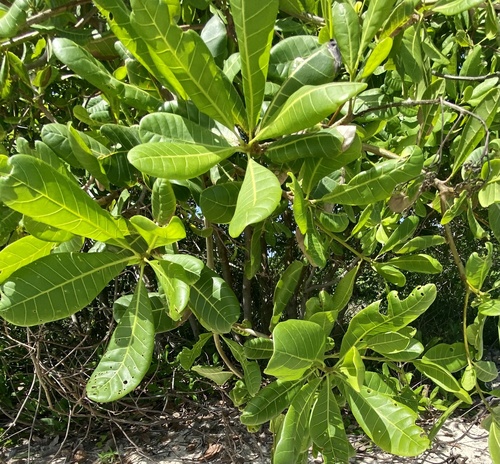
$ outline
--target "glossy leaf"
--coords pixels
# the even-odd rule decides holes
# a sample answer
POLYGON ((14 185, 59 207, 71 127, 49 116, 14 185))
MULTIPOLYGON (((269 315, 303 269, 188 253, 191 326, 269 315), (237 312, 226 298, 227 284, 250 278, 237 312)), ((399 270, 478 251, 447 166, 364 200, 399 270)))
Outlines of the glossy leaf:
POLYGON ((186 232, 182 221, 177 217, 173 217, 167 225, 161 227, 157 225, 152 221, 144 216, 136 215, 131 218, 130 222, 141 236, 144 238, 150 249, 152 249, 171 244, 183 239, 186 237, 186 232))
POLYGON ((392 194, 395 187, 399 184, 411 180, 419 175, 423 166, 423 157, 420 149, 416 148, 411 150, 410 158, 398 160, 389 160, 377 164, 372 168, 357 175, 349 183, 339 185, 330 193, 323 197, 321 201, 332 203, 340 203, 350 205, 364 205, 389 198, 392 194))
POLYGON ((474 363, 474 368, 476 372, 476 378, 484 382, 491 382, 498 377, 499 372, 494 362, 490 361, 478 361, 474 363))
POLYGON ((165 179, 157 178, 154 182, 152 190, 151 201, 152 214, 154 218, 160 226, 166 225, 175 213, 176 205, 176 197, 170 181, 165 179))
POLYGON ((393 41, 392 37, 387 37, 379 41, 367 59, 362 72, 361 73, 361 78, 364 79, 370 76, 382 63, 389 55, 392 49, 393 41))
POLYGON ((472 400, 466 391, 460 387, 460 385, 456 379, 444 368, 427 360, 415 360, 413 363, 417 369, 432 380, 432 381, 445 390, 455 394, 456 397, 469 404, 472 404, 472 400))
POLYGON ((453 16, 478 6, 484 2, 477 0, 439 0, 432 8, 433 11, 438 12, 445 15, 453 16))
POLYGON ((398 332, 388 332, 386 333, 378 334, 368 338, 366 341, 366 347, 378 353, 385 355, 393 355, 405 351, 411 342, 411 334, 398 332))
POLYGON ((212 333, 201 333, 198 340, 191 348, 184 347, 177 357, 183 369, 190 370, 196 359, 200 357, 202 353, 203 349, 206 344, 212 337, 212 333))
POLYGON ((119 274, 126 266, 130 258, 121 254, 109 253, 58 253, 43 257, 19 269, 10 275, 9 279, 3 283, 0 304, 0 316, 12 323, 22 326, 32 326, 65 318, 84 308, 102 291, 108 282, 119 274))
POLYGON ((208 379, 220 386, 224 385, 227 381, 233 377, 233 373, 230 371, 224 371, 223 367, 217 366, 206 366, 196 365, 191 368, 191 370, 208 379))
POLYGON ((428 255, 422 254, 415 255, 407 255, 394 258, 387 261, 387 264, 403 270, 427 274, 438 274, 442 272, 443 268, 441 264, 434 258, 428 255))
POLYGON ((340 49, 343 60, 350 75, 355 75, 359 51, 361 34, 361 29, 358 15, 354 9, 350 1, 343 1, 341 2, 334 2, 332 6, 332 19, 335 38, 340 49))
POLYGON ((0 178, 0 197, 7 206, 45 224, 79 235, 102 241, 114 238, 124 238, 121 230, 111 216, 89 197, 74 183, 42 161, 27 155, 15 155, 8 160, 11 170, 9 176, 0 178))
POLYGON ((413 253, 411 252, 420 251, 429 247, 441 245, 446 243, 445 238, 438 235, 434 235, 430 236, 424 236, 416 237, 408 241, 402 246, 396 248, 394 253, 400 254, 413 253))
POLYGON ((160 177, 166 179, 175 179, 179 180, 188 179, 198 176, 206 172, 212 167, 232 155, 237 149, 232 147, 222 146, 216 146, 176 142, 169 143, 165 142, 141 144, 129 151, 128 158, 131 164, 141 171, 152 176, 160 177))
POLYGON ((419 220, 417 216, 409 216, 404 219, 398 226, 391 235, 388 240, 383 246, 379 254, 382 254, 386 252, 390 251, 397 246, 405 242, 412 236, 419 224, 419 220))
POLYGON ((429 284, 422 287, 418 287, 412 291, 410 295, 404 300, 400 300, 396 291, 390 292, 387 297, 388 303, 387 315, 379 313, 380 301, 371 304, 356 314, 352 319, 342 341, 340 352, 341 356, 345 354, 350 348, 358 343, 369 335, 374 335, 390 331, 397 331, 409 324, 424 312, 432 303, 436 296, 436 288, 433 284, 429 284))
POLYGON ((363 361, 359 352, 356 347, 357 346, 352 346, 343 357, 340 365, 339 366, 339 370, 346 378, 347 383, 354 389, 359 392, 364 382, 365 368, 363 361))
POLYGON ((240 305, 237 298, 228 284, 220 277, 208 268, 204 268, 200 275, 199 280, 192 285, 190 291, 189 308, 200 322, 206 329, 218 334, 230 332, 233 324, 239 319, 240 313, 240 305))
POLYGON ((273 315, 270 324, 270 330, 271 332, 279 321, 290 300, 294 294, 300 280, 304 266, 302 262, 298 261, 293 261, 287 268, 278 282, 276 286, 273 298, 273 315))
POLYGON ((500 427, 495 420, 493 420, 489 429, 488 444, 488 448, 492 459, 494 463, 500 462, 500 427))
POLYGON ((429 445, 429 440, 422 429, 414 424, 418 414, 408 407, 392 399, 389 401, 387 396, 364 387, 358 392, 347 384, 343 384, 342 390, 358 423, 369 437, 384 451, 401 456, 417 456, 426 450, 429 445))
POLYGON ((262 379, 260 368, 258 362, 249 362, 246 358, 243 346, 242 346, 234 341, 224 337, 224 341, 229 347, 234 358, 239 362, 243 369, 244 379, 245 385, 250 396, 255 396, 258 392, 260 390, 262 379))
POLYGON ((325 349, 326 338, 320 326, 312 322, 300 320, 288 320, 278 324, 273 331, 273 337, 274 349, 273 354, 264 373, 277 377, 281 380, 297 380, 303 377, 304 373, 315 364, 323 362, 323 353, 325 349))
POLYGON ((243 105, 239 97, 216 64, 208 48, 199 35, 193 31, 183 32, 180 27, 172 23, 168 6, 161 0, 132 0, 131 4, 133 11, 131 18, 132 25, 136 32, 155 54, 153 59, 167 64, 169 68, 191 99, 201 111, 232 129, 236 123, 246 128, 246 123, 243 105))
POLYGON ((305 201, 303 192, 301 187, 295 176, 292 172, 288 172, 288 176, 291 178, 292 182, 288 185, 293 195, 293 212, 295 221, 301 233, 304 234, 306 233, 308 228, 307 205, 305 201))
POLYGON ((342 463, 347 462, 351 453, 351 447, 346 434, 340 410, 335 397, 332 391, 332 386, 328 375, 324 381, 312 409, 310 421, 310 433, 314 443, 321 451, 322 455, 333 462, 337 462, 342 463))
POLYGON ((40 240, 32 236, 27 236, 19 239, 5 247, 0 252, 0 284, 4 282, 12 273, 38 259, 49 254, 53 248, 55 244, 53 243, 40 240))
POLYGON ((474 289, 480 290, 491 268, 493 261, 493 245, 489 242, 485 243, 486 250, 486 254, 484 257, 479 255, 477 252, 472 253, 467 261, 465 269, 466 271, 467 281, 474 289))
POLYGON ((300 390, 303 380, 294 381, 283 381, 279 380, 272 383, 264 388, 253 398, 247 404, 240 418, 242 424, 249 426, 256 426, 268 422, 277 416, 287 407, 288 407, 295 396, 300 390))
POLYGON ((316 390, 321 380, 319 377, 310 381, 305 385, 301 389, 294 397, 286 414, 281 432, 275 447, 273 463, 277 464, 293 464, 298 462, 299 455, 308 449, 309 427, 309 415, 316 390))
POLYGON ((393 266, 385 263, 373 263, 372 268, 381 276, 387 281, 396 285, 402 288, 406 283, 406 278, 402 272, 393 266))
POLYGON ((264 90, 267 76, 268 66, 275 22, 278 11, 278 0, 231 0, 230 5, 239 47, 243 85, 243 92, 245 99, 248 118, 248 131, 252 133, 259 118, 264 97, 264 90))
POLYGON ((273 343, 271 339, 267 338, 254 338, 256 339, 251 339, 245 342, 244 347, 244 352, 246 357, 250 359, 270 359, 272 355, 273 351, 273 343))
POLYGON ((242 184, 236 181, 232 182, 221 183, 207 188, 203 190, 200 196, 200 206, 206 219, 211 222, 222 224, 230 223, 235 211, 239 192, 242 184))
POLYGON ((153 352, 155 329, 152 311, 146 287, 139 281, 129 307, 123 315, 114 331, 106 351, 88 382, 86 388, 88 397, 93 401, 102 402, 109 402, 117 400, 135 389, 140 383, 150 367, 153 352))
POLYGON ((444 343, 433 346, 425 353, 422 359, 425 361, 429 361, 442 367, 451 373, 457 372, 464 368, 467 364, 467 358, 464 344, 460 342, 449 344, 444 343))
POLYGON ((248 225, 260 222, 268 217, 274 212, 280 201, 282 193, 281 186, 278 180, 274 174, 266 168, 249 158, 244 180, 239 193, 234 215, 231 220, 229 227, 229 234, 233 237, 239 236, 248 225))
POLYGON ((7 207, 7 206, 0 202, 0 246, 3 246, 9 239, 12 233, 16 228, 22 218, 21 214, 7 207))
POLYGON ((266 156, 276 164, 282 164, 299 159, 314 157, 324 157, 333 158, 339 155, 343 151, 342 146, 345 139, 340 132, 334 128, 308 134, 292 135, 283 138, 269 145, 266 151, 266 156))
POLYGON ((272 118, 267 121, 265 126, 261 127, 256 136, 256 140, 262 140, 296 132, 311 127, 320 122, 329 115, 333 113, 347 101, 355 96, 366 88, 366 84, 354 83, 332 83, 315 86, 307 85, 302 87, 291 95, 283 106, 272 118))
MULTIPOLYGON (((301 56, 297 56, 288 69, 289 73, 286 80, 277 91, 268 107, 261 123, 264 127, 267 123, 287 101, 291 95, 305 85, 320 85, 332 82, 341 64, 341 59, 338 50, 333 42, 328 42, 310 54, 306 53, 301 56)), ((295 38, 291 37, 277 44, 276 49, 281 44, 295 38)))
POLYGON ((360 265, 354 267, 344 275, 338 283, 333 294, 332 299, 332 303, 331 310, 339 312, 346 307, 352 296, 357 274, 360 268, 360 265))
POLYGON ((0 37, 3 38, 13 37, 21 27, 25 24, 27 17, 27 13, 30 7, 30 3, 29 0, 14 0, 11 4, 6 14, 4 14, 0 20, 0 37))

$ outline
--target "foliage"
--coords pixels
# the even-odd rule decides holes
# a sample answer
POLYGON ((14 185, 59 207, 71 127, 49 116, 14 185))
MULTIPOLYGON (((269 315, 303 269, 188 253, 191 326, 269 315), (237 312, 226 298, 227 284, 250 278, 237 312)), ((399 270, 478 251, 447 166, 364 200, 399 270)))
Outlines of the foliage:
MULTIPOLYGON (((30 327, 84 314, 92 322, 99 310, 79 313, 106 293, 117 324, 85 388, 88 400, 107 403, 135 393, 150 370, 157 334, 178 330, 189 320, 197 335, 199 325, 207 332, 178 356, 182 366, 221 385, 231 383, 231 400, 242 409, 241 421, 252 429, 270 421, 275 436, 274 463, 304 462, 311 447, 328 462, 347 462, 353 451, 347 439, 340 408, 347 406, 361 428, 383 451, 413 457, 425 451, 441 422, 427 433, 416 422, 423 408, 431 406, 423 389, 410 382, 413 376, 428 378, 448 399, 443 418, 461 403, 472 404, 474 396, 497 395, 485 386, 498 375, 495 366, 484 358, 484 330, 500 313, 494 259, 500 239, 498 37, 497 1, 413 0, 327 1, 232 0, 228 1, 101 0, 72 2, 15 0, 0 18, 1 52, 0 95, 3 100, 3 153, 0 157, 0 316, 12 325, 30 327), (462 318, 460 337, 447 343, 426 342, 416 319, 434 310, 439 286, 460 284, 462 307, 453 309, 455 319, 462 318), (195 364, 211 338, 225 367, 195 364), (466 228, 468 246, 457 247, 466 228), (262 389, 262 373, 271 380, 262 389), (415 286, 415 272, 424 280, 415 286)), ((491 456, 498 462, 500 416, 493 409, 489 420, 491 456)))

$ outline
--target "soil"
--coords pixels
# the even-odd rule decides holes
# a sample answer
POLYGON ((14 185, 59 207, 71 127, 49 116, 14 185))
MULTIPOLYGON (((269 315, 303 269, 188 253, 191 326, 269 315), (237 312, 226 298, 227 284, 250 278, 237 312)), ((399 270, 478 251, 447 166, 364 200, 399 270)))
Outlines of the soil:
MULTIPOLYGON (((13 448, 3 449, 0 453, 0 464, 77 464, 164 464, 209 463, 270 464, 271 434, 266 430, 251 434, 239 422, 238 411, 223 404, 215 404, 196 411, 176 413, 164 418, 164 422, 153 426, 115 427, 96 436, 64 437, 59 436, 45 437, 32 436, 30 442, 26 441, 13 448)), ((487 432, 479 426, 484 414, 481 406, 461 416, 455 416, 444 425, 434 442, 432 448, 417 458, 401 458, 384 453, 363 436, 352 435, 350 439, 358 453, 350 462, 359 464, 380 463, 392 463, 439 464, 443 463, 492 464, 488 453, 487 432)), ((310 456, 309 463, 323 463, 321 457, 310 456)))

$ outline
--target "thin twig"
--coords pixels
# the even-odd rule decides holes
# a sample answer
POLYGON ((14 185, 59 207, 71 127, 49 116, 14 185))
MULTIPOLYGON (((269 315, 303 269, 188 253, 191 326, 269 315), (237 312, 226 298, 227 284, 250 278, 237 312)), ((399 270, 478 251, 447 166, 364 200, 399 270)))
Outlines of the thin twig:
POLYGON ((216 348, 219 354, 226 365, 233 374, 239 378, 242 379, 243 377, 242 373, 237 369, 229 359, 225 353, 222 347, 219 334, 214 333, 213 336, 216 348))

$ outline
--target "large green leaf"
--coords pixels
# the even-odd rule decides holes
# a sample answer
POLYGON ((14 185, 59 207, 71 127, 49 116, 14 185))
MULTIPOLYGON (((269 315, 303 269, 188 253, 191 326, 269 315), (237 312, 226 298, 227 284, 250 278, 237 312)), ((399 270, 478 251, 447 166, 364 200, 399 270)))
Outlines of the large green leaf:
POLYGON ((147 372, 151 363, 154 345, 155 328, 152 310, 146 287, 143 283, 139 281, 131 302, 114 331, 106 351, 88 382, 86 389, 88 397, 93 401, 102 402, 109 402, 117 400, 134 390, 139 384, 147 372))
POLYGON ((493 246, 491 242, 486 242, 485 246, 486 250, 486 256, 481 256, 476 252, 472 253, 468 258, 465 269, 466 271, 467 282, 475 289, 480 290, 490 270, 493 263, 493 246))
POLYGON ((417 216, 409 216, 402 221, 394 231, 389 238, 380 251, 379 255, 389 251, 390 251, 398 245, 405 242, 412 236, 419 224, 419 220, 417 216))
POLYGON ((106 17, 113 32, 121 42, 147 70, 167 88, 175 92, 179 97, 183 98, 187 97, 181 85, 166 63, 153 59, 146 43, 137 33, 130 22, 130 15, 131 13, 122 0, 96 0, 95 3, 104 17, 106 17))
POLYGON ((379 313, 380 301, 375 302, 360 311, 352 318, 347 331, 343 338, 340 351, 341 356, 367 336, 392 331, 397 331, 409 324, 424 312, 431 305, 435 298, 437 293, 435 285, 428 284, 422 287, 418 287, 412 291, 410 295, 404 300, 400 300, 396 291, 390 292, 387 297, 388 303, 387 315, 379 313))
POLYGON ((335 128, 331 128, 313 133, 287 136, 269 145, 266 150, 266 155, 273 163, 278 164, 287 163, 299 159, 313 157, 323 157, 334 158, 342 152, 342 147, 344 140, 343 134, 335 128))
POLYGON ((186 236, 184 225, 178 217, 173 217, 167 225, 161 227, 156 224, 145 216, 138 215, 131 217, 130 222, 147 243, 150 250, 174 243, 185 238, 186 236))
POLYGON ((358 59, 358 63, 362 61, 362 56, 366 48, 389 16, 393 9, 393 6, 396 0, 372 0, 369 2, 368 9, 363 18, 363 22, 358 59))
POLYGON ((416 237, 406 242, 403 246, 399 246, 395 249, 395 253, 400 254, 404 254, 422 250, 429 247, 445 244, 446 242, 445 238, 438 235, 431 235, 425 236, 416 237))
POLYGON ((27 17, 27 12, 30 7, 30 0, 14 0, 11 5, 8 11, 0 20, 0 37, 3 38, 13 37, 21 27, 25 24, 27 17))
POLYGON ((151 206, 153 218, 155 219, 160 226, 167 224, 175 213, 176 205, 176 198, 171 182, 165 179, 157 178, 154 182, 152 190, 151 201, 151 206))
POLYGON ((294 293, 299 283, 304 266, 303 262, 297 261, 293 261, 287 268, 278 282, 276 286, 273 298, 273 315, 270 324, 270 330, 272 331, 274 327, 279 321, 282 314, 294 293))
POLYGON ((263 140, 277 137, 282 135, 296 132, 311 127, 320 122, 325 118, 339 109, 345 102, 354 97, 366 88, 366 84, 358 83, 342 83, 332 83, 315 86, 307 85, 294 92, 287 100, 280 110, 261 127, 256 136, 256 140, 263 140))
POLYGON ((455 394, 460 399, 468 404, 472 404, 472 400, 467 392, 462 388, 460 386, 459 382, 451 375, 447 369, 426 359, 414 360, 413 363, 417 369, 439 386, 445 390, 455 394))
POLYGON ((322 201, 330 203, 338 203, 350 205, 366 205, 389 198, 392 194, 394 189, 398 184, 406 182, 413 179, 419 175, 423 167, 423 156, 421 150, 416 147, 414 150, 410 149, 411 153, 411 157, 398 160, 388 160, 375 165, 374 167, 357 175, 347 184, 339 184, 333 191, 322 198, 322 201))
POLYGON ((267 76, 269 59, 276 17, 278 12, 278 0, 231 0, 230 5, 237 37, 240 55, 242 80, 248 118, 248 132, 252 133, 259 118, 264 95, 264 90, 267 76))
POLYGON ((273 343, 271 339, 267 338, 255 338, 247 341, 244 345, 244 352, 246 357, 250 359, 270 359, 272 355, 273 351, 273 343))
POLYGON ((317 378, 305 384, 293 399, 285 416, 283 426, 274 450, 273 459, 273 464, 294 464, 298 462, 300 454, 307 450, 309 446, 309 415, 313 399, 321 379, 317 378))
POLYGON ((289 406, 294 397, 300 389, 304 380, 301 379, 296 381, 276 381, 270 384, 263 389, 253 398, 247 404, 240 418, 241 422, 245 425, 250 426, 260 425, 269 421, 279 415, 285 408, 289 406))
POLYGON ((326 338, 322 329, 318 324, 308 321, 291 319, 280 323, 274 329, 273 334, 274 352, 264 373, 275 376, 283 380, 296 380, 302 378, 305 372, 315 364, 322 364, 323 360, 326 343, 326 338))
POLYGON ((415 255, 406 255, 390 259, 387 264, 403 270, 420 273, 429 274, 437 274, 442 273, 443 267, 437 259, 425 254, 419 254, 415 255))
POLYGON ((360 44, 361 30, 359 22, 359 18, 350 1, 344 1, 338 2, 334 2, 332 6, 332 18, 334 34, 344 62, 348 71, 351 76, 355 76, 360 44))
POLYGON ((204 189, 200 196, 200 206, 206 219, 211 222, 222 224, 230 223, 235 211, 238 197, 241 187, 241 182, 224 182, 204 189))
POLYGON ((22 326, 32 326, 68 317, 88 305, 104 288, 108 282, 122 271, 130 260, 130 256, 113 253, 58 253, 43 257, 15 271, 3 285, 0 303, 0 316, 12 323, 22 326))
POLYGON ((344 463, 348 461, 350 455, 351 447, 346 434, 340 410, 335 397, 332 391, 330 376, 327 376, 324 381, 314 405, 312 409, 310 421, 310 433, 314 443, 318 447, 325 458, 330 459, 334 462, 344 463))
POLYGON ((10 244, 0 251, 0 284, 4 282, 12 273, 26 265, 50 253, 55 244, 53 243, 40 240, 32 236, 26 236, 10 244))
POLYGON ((22 218, 21 214, 7 207, 7 206, 0 202, 0 246, 3 246, 9 239, 12 233, 16 228, 22 218))
MULTIPOLYGON (((301 56, 297 56, 289 70, 291 71, 287 78, 278 90, 272 100, 267 109, 261 124, 265 126, 267 123, 286 102, 291 95, 305 85, 319 85, 328 83, 332 81, 337 73, 341 60, 337 50, 333 43, 328 42, 310 54, 306 53, 301 56)), ((279 43, 276 47, 288 40, 294 39, 294 36, 279 43)))
POLYGON ((151 113, 140 120, 140 136, 143 143, 156 142, 171 142, 194 143, 205 145, 224 147, 229 147, 228 142, 223 138, 215 134, 208 128, 183 117, 177 114, 161 112, 163 113, 151 113))
POLYGON ((408 407, 387 396, 365 387, 358 392, 347 383, 342 383, 342 390, 358 423, 369 437, 382 449, 390 453, 402 456, 417 456, 426 450, 429 445, 429 441, 423 429, 414 424, 418 414, 408 407))
POLYGON ((152 57, 155 63, 167 65, 184 89, 187 94, 200 110, 232 129, 236 123, 246 128, 246 119, 243 105, 240 98, 215 62, 208 48, 201 37, 194 31, 183 32, 180 27, 172 23, 168 6, 163 0, 132 0, 131 4, 133 11, 131 22, 138 35, 143 39, 154 53, 152 57))
POLYGON ((445 15, 453 16, 478 6, 485 2, 478 0, 439 0, 432 8, 433 11, 441 13, 445 15))
POLYGON ((62 159, 72 166, 77 167, 81 167, 80 164, 74 154, 72 153, 69 141, 68 127, 65 125, 57 123, 53 123, 44 125, 41 132, 41 137, 44 143, 58 155, 62 159))
POLYGON ((200 322, 206 329, 216 333, 226 333, 230 332, 233 324, 239 319, 240 313, 240 306, 239 301, 226 281, 208 268, 204 268, 200 276, 199 280, 192 285, 190 291, 189 308, 200 322))
POLYGON ((164 142, 140 144, 129 151, 128 156, 129 162, 142 172, 152 176, 160 177, 166 179, 175 179, 180 180, 193 178, 204 173, 217 164, 235 153, 237 149, 236 147, 218 146, 176 142, 169 143, 164 142))
POLYGON ((500 427, 494 419, 491 423, 489 430, 488 443, 488 448, 492 459, 494 463, 500 462, 500 427))
POLYGON ((44 162, 27 155, 15 155, 8 160, 12 172, 6 177, 0 178, 0 199, 9 207, 45 224, 79 235, 102 241, 123 238, 123 234, 117 224, 109 214, 105 211, 74 183, 44 162))
POLYGON ((280 183, 274 174, 266 168, 249 158, 245 176, 238 198, 234 215, 231 220, 229 227, 229 234, 233 237, 239 236, 248 225, 258 223, 270 216, 279 204, 281 198, 282 192, 280 183))
POLYGON ((54 54, 62 62, 75 72, 78 76, 83 78, 102 91, 105 95, 119 97, 121 101, 129 106, 135 107, 146 111, 158 109, 162 101, 138 87, 126 84, 113 77, 102 64, 83 48, 67 38, 57 38, 52 41, 54 54))

